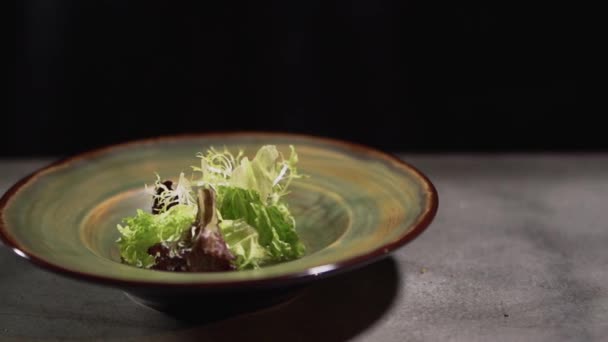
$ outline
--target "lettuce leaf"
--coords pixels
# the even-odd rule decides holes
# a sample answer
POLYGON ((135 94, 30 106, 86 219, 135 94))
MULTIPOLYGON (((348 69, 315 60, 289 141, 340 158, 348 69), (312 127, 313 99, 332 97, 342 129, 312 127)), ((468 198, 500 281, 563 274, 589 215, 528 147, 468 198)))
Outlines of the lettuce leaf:
POLYGON ((266 201, 272 192, 273 183, 280 171, 280 166, 276 162, 279 156, 278 150, 273 146, 265 146, 260 148, 253 160, 250 162, 247 157, 243 158, 239 166, 232 173, 230 184, 243 189, 253 190, 257 192, 262 200, 266 201))
POLYGON ((288 210, 285 204, 281 203, 268 205, 262 201, 258 192, 234 187, 220 187, 218 196, 219 202, 219 207, 222 219, 227 220, 234 220, 243 219, 247 224, 256 229, 259 236, 259 243, 267 249, 271 260, 276 261, 282 261, 291 260, 300 257, 304 254, 305 248, 301 242, 295 230, 295 220, 288 210))
POLYGON ((123 219, 124 226, 119 224, 117 228, 121 235, 118 241, 121 256, 124 262, 139 267, 150 268, 154 263, 154 257, 148 253, 148 249, 152 246, 160 242, 175 242, 181 239, 184 232, 189 230, 195 219, 197 211, 197 206, 179 204, 172 207, 165 212, 155 215, 145 212, 141 210, 137 210, 136 216, 123 219))
POLYGON ((259 244, 259 235, 256 229, 247 224, 243 219, 238 220, 222 220, 219 225, 225 241, 229 248, 236 258, 235 264, 238 269, 258 268, 270 258, 264 247, 259 244))

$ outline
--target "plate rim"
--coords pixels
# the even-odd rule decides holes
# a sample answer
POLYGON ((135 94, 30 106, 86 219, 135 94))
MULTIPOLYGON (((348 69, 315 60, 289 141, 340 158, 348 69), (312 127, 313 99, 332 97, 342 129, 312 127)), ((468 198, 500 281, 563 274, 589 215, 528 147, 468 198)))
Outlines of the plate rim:
POLYGON ((277 287, 284 285, 300 283, 312 278, 320 278, 367 265, 384 257, 415 239, 430 226, 438 211, 439 201, 438 193, 432 181, 422 172, 414 166, 392 154, 372 147, 350 141, 308 134, 280 132, 250 131, 229 131, 225 132, 190 133, 157 136, 120 142, 89 150, 59 159, 28 174, 9 187, 0 199, 0 242, 18 256, 43 269, 78 280, 121 288, 140 289, 168 288, 191 289, 222 289, 252 287, 277 287), (129 147, 174 141, 179 141, 193 139, 234 138, 236 137, 253 137, 296 138, 310 140, 351 150, 360 155, 371 155, 389 162, 415 174, 422 182, 429 195, 421 215, 408 232, 395 241, 381 245, 363 254, 332 263, 296 271, 283 275, 250 279, 207 282, 173 282, 169 283, 153 280, 132 280, 73 270, 48 261, 29 252, 10 236, 7 229, 8 225, 4 219, 4 212, 9 202, 21 189, 40 175, 53 169, 67 166, 71 163, 129 147))

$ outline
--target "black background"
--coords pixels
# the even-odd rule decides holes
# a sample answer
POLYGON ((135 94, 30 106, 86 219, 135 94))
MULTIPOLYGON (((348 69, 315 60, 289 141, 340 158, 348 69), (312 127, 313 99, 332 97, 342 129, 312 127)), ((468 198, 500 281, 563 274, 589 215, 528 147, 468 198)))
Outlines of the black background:
POLYGON ((40 1, 17 1, 16 22, 16 110, 9 113, 1 143, 0 156, 66 155, 121 141, 172 133, 241 130, 289 131, 347 139, 392 151, 527 151, 600 150, 608 148, 601 125, 595 123, 582 102, 585 56, 580 56, 583 19, 571 4, 520 2, 355 1, 351 2, 313 1, 233 2, 40 1))

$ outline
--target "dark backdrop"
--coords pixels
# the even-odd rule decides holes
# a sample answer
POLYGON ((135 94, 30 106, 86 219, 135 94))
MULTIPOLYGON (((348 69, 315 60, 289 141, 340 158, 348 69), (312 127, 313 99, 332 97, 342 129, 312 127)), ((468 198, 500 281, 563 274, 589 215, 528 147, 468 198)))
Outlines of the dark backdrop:
POLYGON ((331 1, 215 2, 201 1, 191 5, 176 1, 155 2, 115 1, 23 1, 17 1, 16 22, 17 35, 16 110, 8 115, 0 149, 0 155, 70 154, 111 143, 162 134, 224 130, 253 130, 302 132, 351 140, 393 151, 461 151, 594 150, 608 148, 602 130, 581 107, 583 73, 580 69, 585 58, 576 53, 585 32, 579 27, 582 20, 569 4, 544 6, 533 2, 383 1, 335 2, 331 1))

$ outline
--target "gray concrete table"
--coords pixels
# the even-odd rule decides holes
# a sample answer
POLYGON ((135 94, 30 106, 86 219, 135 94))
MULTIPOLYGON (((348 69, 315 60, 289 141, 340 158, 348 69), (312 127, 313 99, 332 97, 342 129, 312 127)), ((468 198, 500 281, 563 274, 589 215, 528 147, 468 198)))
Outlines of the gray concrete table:
MULTIPOLYGON (((165 341, 178 340, 234 341, 419 341, 423 340, 490 341, 593 341, 608 340, 608 160, 608 154, 580 155, 411 155, 402 157, 417 166, 430 177, 438 189, 440 199, 439 214, 429 229, 417 239, 385 260, 355 271, 327 279, 305 290, 290 302, 257 312, 206 322, 184 321, 135 304, 117 290, 74 281, 42 270, 15 256, 5 248, 0 249, 0 340, 42 339, 125 340, 165 341)), ((13 161, 0 161, 0 192, 4 191, 19 178, 49 160, 13 161)))

